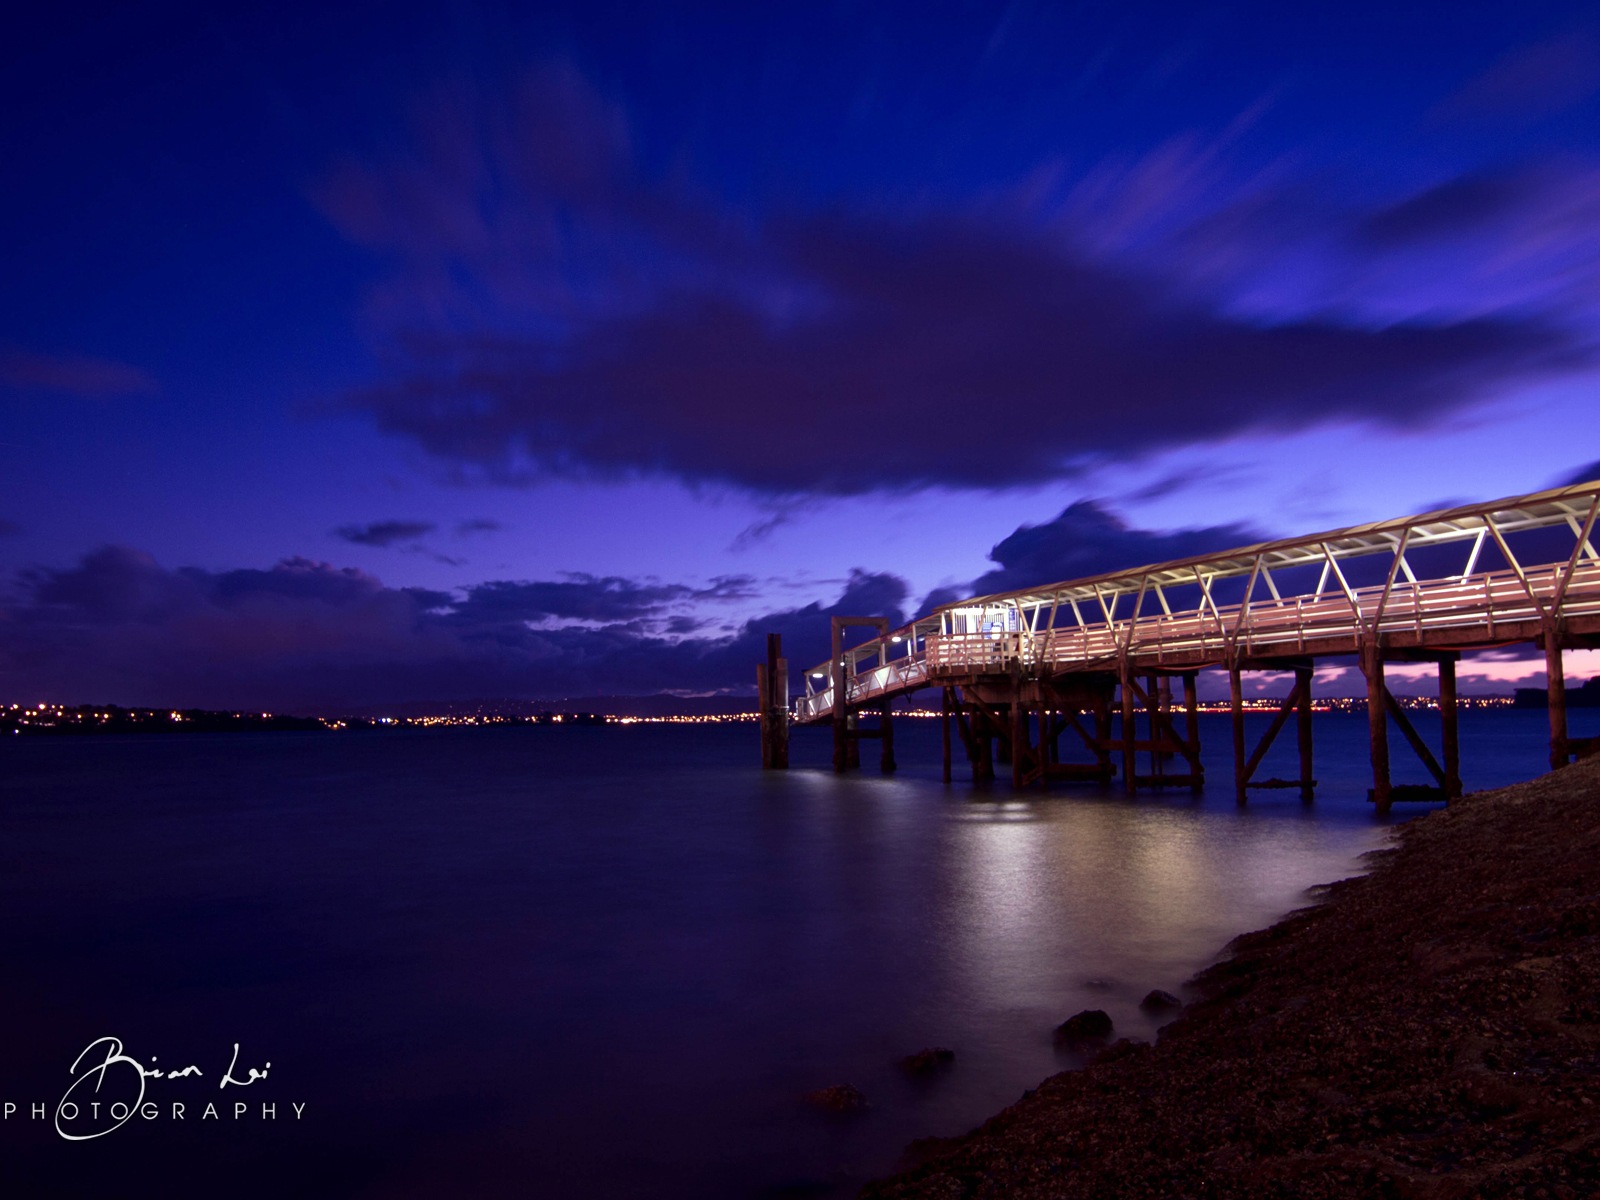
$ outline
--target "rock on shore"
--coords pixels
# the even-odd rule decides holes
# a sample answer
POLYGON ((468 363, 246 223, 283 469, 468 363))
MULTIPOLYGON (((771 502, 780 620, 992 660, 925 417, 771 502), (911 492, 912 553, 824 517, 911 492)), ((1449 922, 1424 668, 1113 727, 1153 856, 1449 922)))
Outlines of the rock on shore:
POLYGON ((1384 1197, 1425 1200, 1523 1196, 1573 1199, 1600 1196, 1600 760, 1590 760, 1515 787, 1474 795, 1399 828, 1394 849, 1380 852, 1371 874, 1327 887, 1326 902, 1232 943, 1230 956, 1194 981, 1199 998, 1150 1046, 1118 1042, 1084 1070, 1061 1073, 967 1137, 918 1143, 919 1165, 864 1189, 872 1200, 1193 1197, 1281 1198, 1384 1197))

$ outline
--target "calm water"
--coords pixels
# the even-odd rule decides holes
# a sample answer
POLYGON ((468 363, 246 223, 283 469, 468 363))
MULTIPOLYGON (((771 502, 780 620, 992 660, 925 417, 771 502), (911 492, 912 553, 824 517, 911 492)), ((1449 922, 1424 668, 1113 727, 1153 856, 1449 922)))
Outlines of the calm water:
MULTIPOLYGON (((1136 1002, 1152 986, 1174 990, 1232 937, 1303 903, 1306 886, 1351 874, 1385 835, 1365 801, 1364 717, 1318 717, 1319 801, 1306 809, 1293 793, 1262 793, 1244 813, 1231 803, 1225 722, 1205 719, 1212 794, 1135 800, 1081 790, 1021 796, 937 782, 937 722, 902 722, 899 776, 828 774, 826 733, 797 733, 793 771, 762 774, 753 727, 636 727, 9 741, 0 745, 1 1101, 18 1105, 0 1127, 0 1187, 8 1194, 662 1197, 837 1195, 890 1167, 911 1137, 962 1132, 1064 1065, 1050 1044, 1051 1026, 1083 1007, 1105 1007, 1125 1035, 1151 1036, 1136 1002), (201 1067, 201 1076, 145 1081, 156 1114, 89 1141, 67 1142, 27 1113, 34 1102, 54 1112, 79 1052, 108 1034, 148 1068, 201 1067), (827 1119, 799 1102, 805 1091, 848 1080, 874 1107, 858 1120, 827 1119), (956 1067, 932 1086, 902 1080, 892 1062, 928 1044, 955 1048, 956 1067), (237 1078, 270 1061, 269 1074, 247 1088, 217 1086, 238 1042, 237 1078)), ((1464 716, 1464 772, 1470 787, 1512 782, 1542 769, 1545 723, 1539 713, 1464 716)), ((115 1065, 103 1077, 106 1102, 136 1085, 137 1073, 115 1065)), ((1421 779, 1396 738, 1397 780, 1421 779)))

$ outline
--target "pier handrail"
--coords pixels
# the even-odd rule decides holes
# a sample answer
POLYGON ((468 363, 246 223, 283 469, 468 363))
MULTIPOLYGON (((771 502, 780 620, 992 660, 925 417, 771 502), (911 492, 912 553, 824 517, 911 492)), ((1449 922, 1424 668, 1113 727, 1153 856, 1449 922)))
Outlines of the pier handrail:
POLYGON ((1136 666, 1225 661, 1231 655, 1284 656, 1346 640, 1352 651, 1364 640, 1409 635, 1418 643, 1459 632, 1462 645, 1495 645, 1498 630, 1600 614, 1600 559, 1591 540, 1600 511, 1600 481, 1477 505, 1471 505, 1035 588, 950 603, 890 633, 845 650, 837 664, 822 664, 806 674, 806 694, 795 699, 792 718, 801 723, 829 716, 834 706, 834 678, 843 679, 847 705, 913 690, 943 673, 1006 670, 1012 662, 1059 671, 1113 669, 1123 654, 1136 666), (1560 561, 1522 564, 1506 537, 1557 526, 1568 526, 1576 544, 1560 561), (1428 547, 1471 541, 1465 571, 1436 578, 1418 578, 1408 556, 1428 547), (1392 556, 1385 583, 1351 588, 1339 562, 1378 554, 1392 556), (1271 572, 1309 565, 1322 567, 1315 594, 1282 595, 1271 572), (1216 604, 1211 585, 1220 579, 1249 576, 1242 601, 1216 604), (1199 592, 1193 608, 1173 612, 1167 594, 1185 588, 1199 592), (1487 544, 1509 564, 1500 570, 1475 570, 1487 544), (1135 596, 1131 606, 1118 616, 1119 598, 1135 596), (1158 600, 1163 612, 1146 611, 1158 600))

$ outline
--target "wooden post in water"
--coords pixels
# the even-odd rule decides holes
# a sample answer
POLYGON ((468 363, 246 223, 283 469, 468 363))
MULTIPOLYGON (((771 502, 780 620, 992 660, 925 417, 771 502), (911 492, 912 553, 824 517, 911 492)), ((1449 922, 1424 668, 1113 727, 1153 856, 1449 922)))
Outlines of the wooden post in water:
POLYGON ((829 667, 829 677, 832 694, 833 768, 836 773, 842 773, 847 769, 849 743, 846 706, 843 701, 845 686, 844 670, 836 648, 829 667))
POLYGON ((1051 731, 1053 720, 1046 697, 1044 684, 1040 683, 1037 688, 1037 697, 1035 709, 1038 732, 1037 750, 1035 764, 1038 780, 1041 787, 1048 788, 1050 776, 1049 765, 1057 760, 1056 743, 1051 731))
POLYGON ((1242 702, 1242 683, 1240 670, 1237 663, 1229 663, 1230 703, 1234 756, 1236 801, 1240 804, 1246 803, 1246 761, 1244 718, 1242 702))
POLYGON ((887 698, 882 701, 880 720, 881 746, 880 768, 883 773, 894 773, 897 767, 894 751, 893 726, 891 716, 891 701, 887 698))
POLYGON ((953 705, 952 690, 949 686, 942 688, 942 711, 941 716, 942 738, 942 759, 943 781, 949 784, 952 780, 952 757, 951 712, 953 705))
POLYGON ((1019 665, 1013 661, 1010 673, 1010 737, 1011 781, 1013 789, 1022 787, 1026 763, 1026 749, 1028 745, 1028 718, 1023 704, 1019 665))
POLYGON ((1136 755, 1135 748, 1136 738, 1132 673, 1125 653, 1119 662, 1120 676, 1121 708, 1122 763, 1124 781, 1124 791, 1128 796, 1136 793, 1136 755))
POLYGON ((1297 712, 1297 725, 1300 779, 1300 796, 1303 801, 1311 801, 1314 797, 1312 705, 1312 689, 1313 667, 1296 668, 1296 685, 1299 690, 1299 704, 1297 712))
MULTIPOLYGON (((1189 671, 1182 675, 1186 724, 1186 736, 1197 765, 1200 743, 1197 704, 1197 672, 1189 671)), ((1194 777, 1191 783, 1191 792, 1196 793, 1201 792, 1203 785, 1202 769, 1198 765, 1191 768, 1194 777)))
POLYGON ((1112 725, 1111 704, 1111 690, 1108 686, 1101 690, 1097 690, 1094 701, 1094 721, 1097 763, 1100 770, 1100 777, 1102 784, 1109 784, 1114 771, 1111 755, 1111 729, 1112 725))
POLYGON ((1391 804, 1391 788, 1385 692, 1384 665, 1380 646, 1373 641, 1362 648, 1361 665, 1367 681, 1370 749, 1374 781, 1372 797, 1379 814, 1388 814, 1391 804))
POLYGON ((1547 689, 1551 743, 1549 759, 1552 770, 1566 766, 1569 759, 1564 668, 1558 622, 1553 619, 1546 619, 1543 638, 1547 670, 1547 689))
POLYGON ((1438 663, 1439 681, 1439 704, 1441 723, 1441 745, 1444 762, 1446 802, 1460 797, 1462 793, 1459 758, 1458 716, 1456 681, 1456 659, 1447 653, 1438 663))
POLYGON ((781 657, 781 634, 767 634, 767 660, 757 666, 758 697, 762 746, 762 764, 764 769, 785 769, 789 766, 788 743, 788 686, 787 661, 781 657))

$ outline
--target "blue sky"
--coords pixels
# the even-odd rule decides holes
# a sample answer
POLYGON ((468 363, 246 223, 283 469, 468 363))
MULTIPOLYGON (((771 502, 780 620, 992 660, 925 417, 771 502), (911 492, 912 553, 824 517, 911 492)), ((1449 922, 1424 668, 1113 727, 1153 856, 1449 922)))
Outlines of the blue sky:
POLYGON ((1107 556, 1228 536, 1289 534, 1552 484, 1600 459, 1593 418, 1600 300, 1600 24, 1585 5, 1153 5, 416 5, 371 3, 320 9, 182 6, 35 11, 0 51, 7 184, 0 203, 0 698, 320 707, 410 700, 744 686, 748 645, 767 626, 806 642, 830 609, 871 601, 902 614, 983 574, 1006 536, 1093 500, 1085 538, 1107 556))

